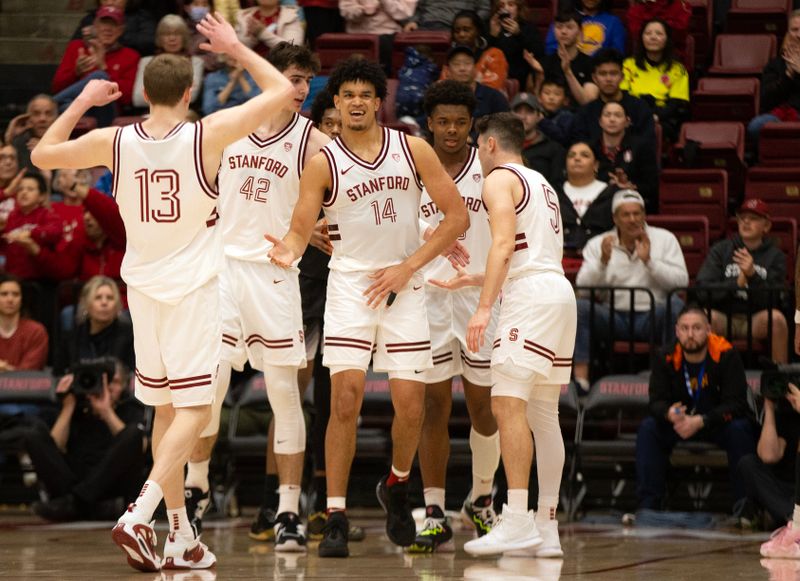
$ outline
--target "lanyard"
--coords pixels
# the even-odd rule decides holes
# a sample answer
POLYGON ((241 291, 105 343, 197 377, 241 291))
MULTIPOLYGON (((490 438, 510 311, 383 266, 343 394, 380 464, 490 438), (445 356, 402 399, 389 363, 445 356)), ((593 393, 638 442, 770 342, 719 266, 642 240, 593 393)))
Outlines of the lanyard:
POLYGON ((706 361, 703 362, 697 374, 697 389, 693 391, 691 386, 691 382, 686 362, 684 360, 683 370, 686 388, 693 402, 692 413, 696 410, 700 397, 704 375, 706 361))

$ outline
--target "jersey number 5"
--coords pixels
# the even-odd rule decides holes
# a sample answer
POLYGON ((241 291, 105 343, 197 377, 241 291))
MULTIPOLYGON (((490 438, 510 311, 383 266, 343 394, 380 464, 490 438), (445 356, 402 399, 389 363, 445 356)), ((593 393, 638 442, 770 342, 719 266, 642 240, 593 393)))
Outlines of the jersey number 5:
POLYGON ((140 220, 145 223, 152 221, 160 223, 167 223, 176 222, 180 217, 180 200, 178 196, 180 189, 180 181, 179 174, 174 170, 155 170, 141 169, 133 174, 139 185, 140 195, 140 220), (159 209, 151 209, 151 193, 157 195, 155 202, 159 205, 159 209))
POLYGON ((542 186, 548 208, 553 212, 554 216, 550 219, 550 223, 556 234, 560 232, 560 209, 558 203, 558 196, 551 188, 543 184, 542 186))

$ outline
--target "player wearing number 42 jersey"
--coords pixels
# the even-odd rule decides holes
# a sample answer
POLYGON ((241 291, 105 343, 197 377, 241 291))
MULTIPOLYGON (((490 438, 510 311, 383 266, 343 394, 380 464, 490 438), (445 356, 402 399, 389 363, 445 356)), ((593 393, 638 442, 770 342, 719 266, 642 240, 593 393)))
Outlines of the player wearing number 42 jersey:
POLYGON ((465 551, 477 555, 522 551, 521 555, 541 557, 562 557, 556 514, 564 457, 564 447, 558 420, 558 401, 562 383, 569 382, 577 316, 574 292, 561 267, 563 237, 557 196, 542 175, 523 166, 521 155, 524 133, 522 122, 511 113, 498 113, 479 119, 477 123, 479 156, 486 178, 483 193, 490 219, 492 241, 478 307, 468 325, 468 347, 475 353, 487 340, 492 342, 492 408, 499 427, 501 454, 508 484, 508 502, 498 523, 488 534, 465 544, 465 551), (528 481, 532 459, 531 430, 536 444, 539 495, 536 515, 528 511, 528 481), (500 315, 493 341, 485 336, 492 308, 502 288, 503 294, 500 315))
POLYGON ((108 104, 121 96, 116 83, 93 80, 44 135, 32 153, 33 163, 47 169, 105 166, 114 169, 114 192, 127 231, 127 247, 121 275, 128 285, 128 298, 133 323, 136 358, 136 397, 156 408, 153 435, 154 466, 135 503, 130 505, 111 532, 113 541, 123 550, 131 567, 141 570, 208 568, 217 560, 191 528, 184 505, 183 468, 200 433, 209 420, 220 356, 220 330, 218 276, 223 264, 221 237, 212 214, 217 202, 216 177, 224 147, 254 131, 259 123, 289 103, 291 85, 277 70, 239 42, 233 28, 219 16, 208 15, 196 28, 210 40, 201 48, 227 54, 243 65, 261 88, 263 93, 240 106, 220 111, 194 124, 183 123, 188 111, 193 73, 188 59, 171 55, 157 55, 144 71, 145 96, 150 104, 150 117, 139 125, 95 130, 73 141, 67 141, 76 123, 89 108, 108 104), (156 536, 151 519, 163 497, 166 505, 170 529, 162 556, 158 556, 156 536))
POLYGON ((388 371, 394 409, 392 464, 391 474, 379 483, 379 499, 388 513, 386 532, 393 543, 407 547, 414 542, 415 527, 408 502, 408 477, 419 439, 424 407, 424 385, 414 372, 432 366, 422 278, 417 271, 452 244, 468 226, 467 212, 450 177, 445 173, 431 148, 423 141, 377 125, 376 114, 386 93, 386 77, 379 65, 360 59, 346 59, 332 72, 327 85, 342 119, 342 134, 311 159, 300 180, 300 195, 290 228, 283 240, 269 236, 275 245, 269 254, 273 262, 287 268, 303 254, 323 205, 333 248, 326 304, 324 364, 332 371, 331 415, 326 432, 327 507, 329 515, 318 550, 321 557, 343 557, 348 555, 348 522, 344 511, 349 472, 355 449, 356 424, 365 387, 365 374, 372 355, 375 370, 388 371), (418 217, 422 181, 445 217, 430 239, 420 247, 418 217))
POLYGON ((219 214, 225 252, 225 265, 220 277, 222 319, 220 377, 212 417, 192 455, 186 481, 187 497, 200 496, 193 517, 198 524, 208 500, 208 463, 219 426, 221 406, 229 384, 232 368, 240 370, 248 359, 254 369, 263 371, 268 398, 274 415, 274 446, 280 482, 278 506, 262 506, 250 535, 266 541, 275 530, 276 551, 306 551, 306 536, 298 515, 306 431, 297 377, 298 368, 306 365, 298 273, 296 266, 286 270, 270 263, 267 254, 272 245, 263 238, 264 232, 287 233, 298 195, 300 175, 308 158, 316 154, 329 138, 312 126, 311 121, 298 114, 308 93, 310 82, 319 67, 318 61, 307 47, 281 42, 271 49, 268 59, 293 85, 295 98, 281 112, 268 119, 254 132, 225 148, 218 177, 220 192, 219 214))

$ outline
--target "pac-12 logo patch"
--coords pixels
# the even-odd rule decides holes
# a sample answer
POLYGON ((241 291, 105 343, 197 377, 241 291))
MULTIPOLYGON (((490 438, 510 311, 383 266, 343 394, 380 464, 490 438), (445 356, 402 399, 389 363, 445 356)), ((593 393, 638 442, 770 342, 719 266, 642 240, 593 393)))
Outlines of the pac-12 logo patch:
POLYGON ((292 143, 287 141, 288 142, 284 142, 283 146, 286 152, 290 152, 293 147, 293 145, 292 143))
POLYGON ((392 154, 392 157, 395 162, 400 162, 400 154, 394 153, 396 154, 392 154))
POLYGON ((518 328, 511 328, 509 331, 509 341, 513 342, 517 341, 518 337, 518 328))
POLYGON ((480 182, 481 178, 482 177, 480 173, 474 173, 472 176, 473 180, 477 183, 480 182))

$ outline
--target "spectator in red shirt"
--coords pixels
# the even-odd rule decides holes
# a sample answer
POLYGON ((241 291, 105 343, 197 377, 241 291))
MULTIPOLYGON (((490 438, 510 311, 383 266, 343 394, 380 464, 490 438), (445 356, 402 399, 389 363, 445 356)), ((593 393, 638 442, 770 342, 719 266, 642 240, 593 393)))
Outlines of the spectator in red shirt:
POLYGON ((626 17, 630 39, 641 39, 641 30, 646 22, 653 19, 659 19, 664 21, 670 26, 672 33, 672 39, 676 46, 682 49, 685 43, 691 16, 691 8, 686 0, 635 0, 628 9, 626 17))
POLYGON ((0 280, 0 372, 20 370, 40 370, 44 368, 47 359, 49 342, 47 332, 42 324, 21 316, 22 300, 22 288, 19 279, 11 275, 1 275, 0 280))
POLYGON ((37 173, 28 173, 21 179, 16 196, 16 206, 9 215, 3 231, 4 249, 6 260, 6 271, 24 280, 46 278, 46 274, 32 255, 35 248, 54 248, 60 239, 63 229, 60 219, 51 209, 45 206, 47 186, 43 177, 37 173))
MULTIPOLYGON (((67 46, 65 53, 53 79, 52 88, 61 112, 80 94, 85 85, 92 79, 105 79, 118 83, 122 95, 119 101, 121 106, 131 105, 134 82, 140 56, 135 50, 120 45, 119 40, 125 29, 124 12, 118 8, 103 5, 97 12, 94 24, 95 38, 88 40, 72 40, 67 46)), ((90 110, 88 114, 96 118, 99 126, 109 126, 116 115, 116 107, 113 102, 103 107, 96 107, 90 110)))
POLYGON ((53 202, 52 209, 59 216, 63 225, 63 236, 56 250, 61 251, 77 236, 85 235, 84 228, 84 217, 85 209, 83 205, 83 198, 75 191, 79 185, 88 188, 91 182, 91 172, 87 170, 62 169, 56 172, 52 183, 53 195, 60 194, 62 197, 61 201, 53 202))

